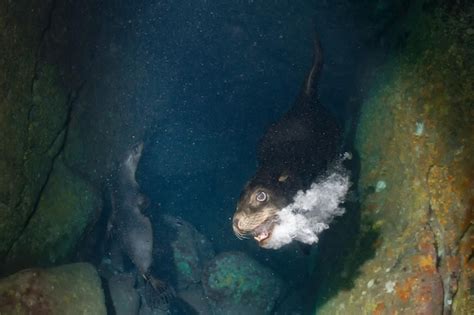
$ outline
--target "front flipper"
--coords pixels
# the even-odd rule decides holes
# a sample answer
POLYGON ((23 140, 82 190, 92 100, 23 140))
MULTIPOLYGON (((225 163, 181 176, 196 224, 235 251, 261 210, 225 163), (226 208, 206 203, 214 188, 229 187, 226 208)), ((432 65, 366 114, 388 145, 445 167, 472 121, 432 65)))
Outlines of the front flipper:
POLYGON ((175 290, 169 285, 165 282, 154 277, 149 273, 141 274, 145 281, 145 289, 144 291, 145 295, 145 299, 149 307, 164 310, 168 309, 171 302, 176 296, 175 290))

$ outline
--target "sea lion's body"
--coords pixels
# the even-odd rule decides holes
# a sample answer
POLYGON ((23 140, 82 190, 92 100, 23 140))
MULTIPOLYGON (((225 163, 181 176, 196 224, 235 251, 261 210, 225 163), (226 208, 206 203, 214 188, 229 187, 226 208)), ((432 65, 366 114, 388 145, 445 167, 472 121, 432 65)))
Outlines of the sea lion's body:
POLYGON ((239 200, 233 222, 234 233, 239 237, 251 235, 258 241, 260 246, 265 247, 265 240, 271 236, 271 232, 276 221, 278 211, 290 203, 297 191, 307 189, 316 178, 324 172, 340 151, 340 130, 334 118, 319 102, 316 91, 318 78, 322 65, 322 55, 319 42, 315 42, 315 48, 313 65, 305 81, 300 94, 295 103, 284 116, 267 130, 259 145, 258 154, 258 168, 256 174, 246 185, 239 200))
POLYGON ((153 262, 153 228, 150 219, 141 212, 148 206, 148 198, 141 193, 139 185, 136 180, 136 172, 143 150, 143 143, 141 142, 128 150, 120 161, 118 167, 112 189, 112 217, 109 223, 115 237, 118 241, 122 253, 129 258, 136 268, 139 274, 145 281, 146 300, 157 307, 166 306, 174 295, 174 290, 165 283, 151 275, 150 268, 153 262))
POLYGON ((153 244, 153 232, 150 220, 141 211, 144 207, 146 197, 140 193, 138 184, 135 177, 136 170, 143 150, 143 144, 141 143, 126 152, 125 156, 120 162, 112 194, 114 216, 113 220, 116 235, 123 251, 130 259, 142 275, 147 273, 152 262, 153 244))

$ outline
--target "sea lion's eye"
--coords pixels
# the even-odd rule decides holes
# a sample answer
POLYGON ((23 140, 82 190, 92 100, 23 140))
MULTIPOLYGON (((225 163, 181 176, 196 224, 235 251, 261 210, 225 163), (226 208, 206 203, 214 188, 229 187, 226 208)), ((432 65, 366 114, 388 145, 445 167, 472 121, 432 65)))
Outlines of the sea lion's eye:
POLYGON ((263 202, 267 200, 267 194, 265 192, 261 191, 259 192, 258 192, 256 196, 256 200, 260 202, 263 202))

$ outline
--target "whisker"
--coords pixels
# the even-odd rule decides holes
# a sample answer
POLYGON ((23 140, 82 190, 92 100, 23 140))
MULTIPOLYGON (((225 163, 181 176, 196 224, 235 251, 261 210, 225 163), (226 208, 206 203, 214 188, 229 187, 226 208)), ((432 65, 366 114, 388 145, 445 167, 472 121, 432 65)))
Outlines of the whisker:
POLYGON ((247 234, 245 234, 238 232, 238 236, 237 237, 242 240, 245 239, 249 238, 247 234))
POLYGON ((271 225, 278 222, 278 218, 276 214, 277 213, 276 209, 266 209, 266 211, 258 212, 259 213, 254 213, 250 216, 246 216, 239 218, 239 227, 233 225, 233 231, 237 238, 241 240, 245 239, 250 238, 255 234, 255 230, 260 226, 265 224, 266 225, 271 225))
POLYGON ((246 235, 245 235, 238 230, 237 228, 233 227, 234 234, 237 235, 235 236, 241 240, 245 239, 246 237, 247 239, 246 235))

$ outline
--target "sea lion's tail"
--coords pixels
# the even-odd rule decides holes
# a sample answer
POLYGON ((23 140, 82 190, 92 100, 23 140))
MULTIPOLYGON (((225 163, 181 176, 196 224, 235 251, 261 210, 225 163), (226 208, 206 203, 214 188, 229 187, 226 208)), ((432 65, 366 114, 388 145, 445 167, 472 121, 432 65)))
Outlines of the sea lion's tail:
POLYGON ((319 37, 316 34, 313 44, 313 61, 312 66, 305 80, 302 93, 306 99, 310 100, 317 96, 317 91, 318 83, 321 71, 323 64, 323 54, 321 45, 319 37))

